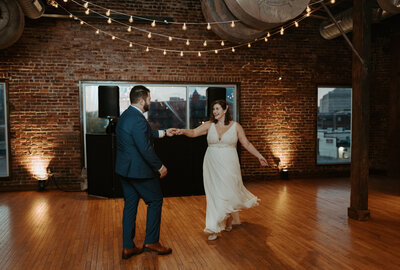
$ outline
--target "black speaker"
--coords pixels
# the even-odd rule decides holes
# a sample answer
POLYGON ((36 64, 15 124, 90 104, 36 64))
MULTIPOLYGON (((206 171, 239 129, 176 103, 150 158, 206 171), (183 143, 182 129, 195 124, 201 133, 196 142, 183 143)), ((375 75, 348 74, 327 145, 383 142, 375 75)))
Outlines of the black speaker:
POLYGON ((226 100, 226 88, 222 87, 209 87, 206 89, 207 101, 207 116, 210 116, 210 113, 212 109, 211 107, 212 103, 216 100, 226 100))
POLYGON ((98 89, 98 116, 101 118, 116 118, 120 116, 119 95, 119 87, 117 86, 99 86, 98 89))

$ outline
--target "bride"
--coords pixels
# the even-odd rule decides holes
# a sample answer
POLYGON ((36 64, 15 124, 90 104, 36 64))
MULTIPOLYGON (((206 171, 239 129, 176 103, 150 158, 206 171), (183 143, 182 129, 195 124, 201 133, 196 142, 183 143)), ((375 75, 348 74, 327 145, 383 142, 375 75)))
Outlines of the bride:
POLYGON ((203 170, 203 177, 207 203, 206 214, 206 226, 204 231, 209 233, 208 241, 217 239, 217 234, 223 230, 228 231, 232 230, 232 224, 240 224, 238 211, 242 209, 247 209, 252 207, 258 205, 259 199, 247 190, 243 185, 238 155, 236 148, 238 139, 242 146, 259 160, 261 166, 267 166, 268 162, 246 138, 244 130, 240 124, 231 120, 230 112, 225 100, 215 100, 212 105, 212 111, 209 121, 194 129, 180 129, 176 131, 176 135, 184 135, 188 137, 196 137, 207 134, 208 147, 204 157, 203 170))

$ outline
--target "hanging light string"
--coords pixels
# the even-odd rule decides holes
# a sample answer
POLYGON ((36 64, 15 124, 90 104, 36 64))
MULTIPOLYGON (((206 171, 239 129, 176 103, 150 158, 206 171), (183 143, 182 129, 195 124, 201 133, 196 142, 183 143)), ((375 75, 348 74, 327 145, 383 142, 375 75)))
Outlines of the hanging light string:
MULTIPOLYGON (((218 41, 222 43, 220 48, 204 50, 190 50, 168 49, 146 45, 128 40, 114 35, 110 32, 104 31, 87 22, 76 16, 61 5, 57 5, 57 7, 61 7, 69 16, 69 17, 79 21, 82 26, 84 24, 96 30, 95 33, 100 34, 101 33, 110 36, 114 40, 118 40, 123 41, 129 44, 129 47, 133 47, 133 45, 144 48, 147 53, 151 50, 160 51, 165 55, 168 53, 178 53, 181 57, 185 54, 196 54, 199 56, 206 53, 218 53, 222 51, 226 51, 231 50, 233 53, 238 48, 246 46, 250 48, 252 44, 261 40, 268 41, 271 36, 278 35, 283 35, 286 29, 294 26, 298 27, 300 22, 311 15, 314 12, 320 9, 320 7, 312 9, 307 5, 306 13, 300 17, 293 20, 289 23, 283 26, 278 27, 268 32, 264 37, 258 38, 253 41, 240 44, 233 46, 228 46, 224 48, 225 44, 223 40, 218 41)), ((190 45, 190 39, 178 38, 182 40, 186 40, 186 45, 190 45)), ((151 35, 153 33, 147 30, 141 29, 144 32, 146 32, 151 35)), ((204 41, 203 45, 207 43, 207 41, 201 40, 192 40, 195 41, 204 41)), ((325 0, 321 0, 312 4, 323 2, 325 0)), ((164 37, 168 37, 167 35, 163 35, 164 37)), ((135 26, 131 28, 136 29, 135 26)), ((104 16, 110 19, 110 17, 104 16)), ((69 0, 64 0, 65 2, 69 0)), ((74 0, 70 0, 74 2, 74 0)), ((126 24, 120 23, 124 25, 126 24)))
MULTIPOLYGON (((164 20, 164 21, 152 19, 135 15, 133 15, 104 7, 96 4, 89 1, 83 0, 80 1, 84 3, 84 4, 88 3, 88 5, 94 6, 101 9, 111 13, 126 16, 129 18, 133 18, 134 19, 147 21, 157 23, 171 24, 180 25, 204 25, 225 24, 230 24, 233 22, 235 23, 241 21, 239 20, 231 20, 227 21, 209 22, 176 22, 164 20)), ((69 0, 64 0, 65 3, 69 0)), ((74 2, 76 1, 72 0, 70 0, 74 2)))
MULTIPOLYGON (((150 38, 153 36, 157 36, 171 40, 169 41, 176 40, 185 41, 189 40, 191 41, 204 43, 204 39, 191 39, 179 37, 168 35, 162 34, 144 29, 132 26, 132 25, 125 23, 119 21, 111 18, 110 16, 112 12, 109 8, 105 14, 89 9, 91 3, 89 2, 85 2, 85 4, 78 3, 76 0, 69 0, 72 2, 79 6, 80 6, 86 9, 84 14, 88 15, 91 12, 100 16, 107 20, 107 21, 110 25, 113 22, 117 23, 124 26, 128 29, 129 33, 132 29, 148 34, 146 35, 150 38)), ((207 39, 208 42, 215 42, 219 43, 223 40, 219 40, 207 39)), ((148 21, 152 21, 151 25, 155 28, 155 20, 148 19, 148 21)), ((232 24, 232 21, 228 22, 232 24)), ((185 26, 185 24, 182 25, 185 26)))

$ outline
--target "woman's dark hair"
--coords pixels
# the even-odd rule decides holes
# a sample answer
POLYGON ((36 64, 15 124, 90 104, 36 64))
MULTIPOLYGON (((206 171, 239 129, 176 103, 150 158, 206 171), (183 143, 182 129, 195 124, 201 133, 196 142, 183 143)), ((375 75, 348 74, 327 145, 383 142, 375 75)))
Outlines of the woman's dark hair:
POLYGON ((142 85, 137 85, 132 88, 130 92, 130 100, 131 104, 135 104, 137 103, 142 99, 146 100, 150 91, 149 89, 142 85))
POLYGON ((219 122, 215 119, 213 112, 213 109, 216 104, 219 104, 222 108, 224 111, 227 107, 229 109, 226 111, 224 124, 227 125, 229 124, 232 119, 230 111, 229 106, 227 106, 227 104, 225 100, 216 100, 212 103, 210 111, 210 121, 211 121, 215 123, 219 122))

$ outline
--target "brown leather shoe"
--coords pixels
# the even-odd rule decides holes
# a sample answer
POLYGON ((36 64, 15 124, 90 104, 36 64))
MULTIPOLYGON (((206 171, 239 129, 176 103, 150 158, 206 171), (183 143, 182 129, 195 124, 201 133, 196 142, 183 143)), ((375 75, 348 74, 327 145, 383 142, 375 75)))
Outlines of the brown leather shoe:
POLYGON ((136 255, 137 255, 143 252, 143 248, 141 248, 135 247, 131 249, 127 249, 123 248, 122 253, 122 259, 128 259, 133 256, 136 255))
POLYGON ((158 254, 159 255, 163 255, 170 254, 172 251, 172 249, 167 247, 162 246, 158 241, 157 243, 149 244, 145 244, 143 249, 147 252, 154 252, 158 254))

